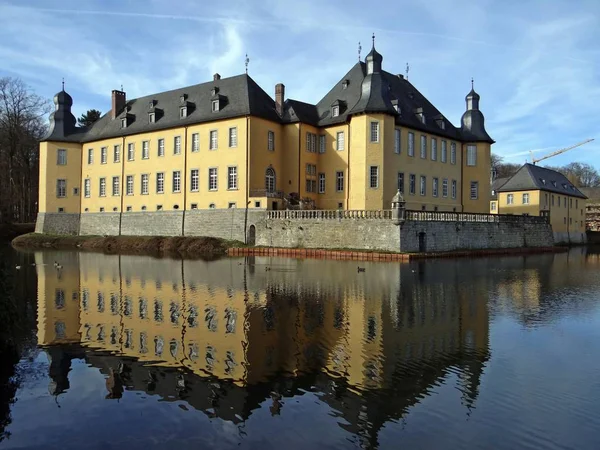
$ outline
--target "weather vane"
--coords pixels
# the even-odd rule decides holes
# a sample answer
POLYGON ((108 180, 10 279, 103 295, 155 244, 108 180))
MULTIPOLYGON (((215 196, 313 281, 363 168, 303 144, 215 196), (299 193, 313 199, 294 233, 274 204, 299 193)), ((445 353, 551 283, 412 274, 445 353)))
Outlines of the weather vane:
POLYGON ((410 67, 409 68, 409 64, 407 61, 406 66, 406 80, 408 80, 409 73, 410 67))
POLYGON ((123 85, 122 83, 120 87, 122 92, 123 92, 124 88, 123 89, 123 85))
POLYGON ((246 52, 245 59, 245 71, 247 75, 248 73, 248 67, 250 60, 247 53, 246 52))
POLYGON ((65 81, 64 80, 64 76, 62 79, 62 89, 64 92, 65 81))
POLYGON ((361 59, 361 53, 362 49, 360 41, 358 43, 358 58, 360 62, 361 59))
POLYGON ((474 80, 472 76, 471 80, 472 90, 474 90, 474 80))
POLYGON ((375 33, 373 33, 372 36, 372 43, 374 49, 375 46, 375 33))

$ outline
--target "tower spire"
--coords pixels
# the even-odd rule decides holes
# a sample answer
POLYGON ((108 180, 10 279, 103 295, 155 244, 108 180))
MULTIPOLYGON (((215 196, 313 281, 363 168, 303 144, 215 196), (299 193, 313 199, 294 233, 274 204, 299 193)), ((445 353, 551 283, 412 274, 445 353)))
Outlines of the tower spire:
POLYGON ((62 91, 64 91, 65 84, 64 77, 62 79, 62 91))
POLYGON ((374 50, 375 47, 375 33, 373 33, 372 36, 372 46, 374 50))

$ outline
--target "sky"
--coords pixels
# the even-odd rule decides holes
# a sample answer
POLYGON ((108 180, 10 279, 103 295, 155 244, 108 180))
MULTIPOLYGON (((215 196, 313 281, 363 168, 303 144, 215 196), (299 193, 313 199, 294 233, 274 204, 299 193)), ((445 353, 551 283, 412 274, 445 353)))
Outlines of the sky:
POLYGON ((193 0, 60 0, 0 0, 0 76, 19 77, 41 96, 50 98, 61 89, 61 79, 65 78, 65 89, 73 98, 76 117, 90 108, 109 111, 111 90, 123 87, 129 99, 212 80, 214 72, 226 77, 243 73, 246 53, 250 59, 249 74, 273 98, 275 84, 281 82, 286 85, 286 97, 312 103, 318 102, 358 60, 358 43, 362 42, 362 58, 371 50, 371 34, 375 32, 377 49, 383 56, 383 70, 404 74, 408 62, 410 81, 455 125, 459 125, 472 79, 481 98, 480 107, 486 118, 486 129, 496 142, 492 151, 504 157, 506 162, 525 163, 531 149, 537 157, 593 137, 598 140, 547 160, 547 164, 560 165, 575 161, 589 163, 600 169, 600 0, 381 0, 377 2, 342 0, 221 0, 213 2, 193 0))

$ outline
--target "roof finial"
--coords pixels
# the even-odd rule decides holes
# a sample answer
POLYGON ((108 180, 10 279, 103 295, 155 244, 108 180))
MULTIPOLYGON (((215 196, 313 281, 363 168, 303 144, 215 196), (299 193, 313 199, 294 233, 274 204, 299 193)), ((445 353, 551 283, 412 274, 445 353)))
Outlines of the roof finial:
POLYGON ((360 41, 358 43, 358 60, 361 61, 361 55, 362 47, 360 41))
POLYGON ((406 66, 406 80, 408 81, 409 70, 410 70, 409 64, 407 61, 406 66))
POLYGON ((375 47, 375 33, 372 34, 373 50, 375 47))
POLYGON ((64 93, 64 88, 65 84, 64 77, 62 79, 62 90, 64 93))
POLYGON ((120 88, 122 92, 124 91, 123 84, 121 84, 120 88))
POLYGON ((245 73, 248 74, 248 67, 250 60, 247 53, 246 52, 245 59, 245 73))
POLYGON ((472 90, 474 90, 474 80, 472 76, 471 80, 472 90))

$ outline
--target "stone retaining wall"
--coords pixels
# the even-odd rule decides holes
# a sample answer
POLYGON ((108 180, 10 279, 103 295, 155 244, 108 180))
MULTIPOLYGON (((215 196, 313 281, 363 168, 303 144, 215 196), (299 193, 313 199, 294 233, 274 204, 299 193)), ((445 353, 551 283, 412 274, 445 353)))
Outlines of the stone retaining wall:
POLYGON ((35 230, 36 233, 56 234, 63 235, 76 235, 79 233, 80 225, 80 214, 58 213, 38 213, 35 230))
POLYGON ((120 219, 120 213, 108 212, 104 212, 102 213, 86 213, 81 215, 79 234, 82 235, 119 235, 120 219))
POLYGON ((183 211, 158 211, 156 212, 127 212, 122 214, 121 221, 121 235, 158 236, 181 236, 183 228, 183 219, 184 215, 183 211))

